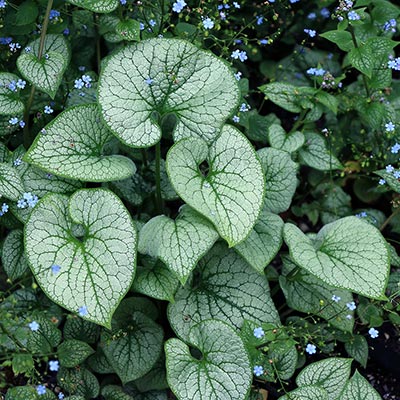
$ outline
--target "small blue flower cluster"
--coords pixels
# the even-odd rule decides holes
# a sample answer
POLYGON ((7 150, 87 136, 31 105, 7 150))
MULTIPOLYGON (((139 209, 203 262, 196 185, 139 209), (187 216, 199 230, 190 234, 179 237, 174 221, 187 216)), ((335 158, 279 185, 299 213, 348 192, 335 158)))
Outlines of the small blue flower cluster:
POLYGON ((15 125, 20 124, 18 125, 22 128, 24 128, 25 124, 26 123, 22 120, 18 120, 20 119, 17 117, 11 117, 8 122, 11 125, 15 125))
POLYGON ((56 22, 58 21, 60 16, 60 12, 57 10, 52 10, 54 9, 50 10, 49 16, 49 20, 54 21, 52 22, 56 22))
POLYGON ((24 209, 29 207, 32 208, 36 205, 39 199, 38 200, 38 196, 31 194, 33 193, 27 192, 25 193, 24 193, 22 198, 18 200, 17 205, 18 208, 24 209))
POLYGON ((385 32, 390 31, 393 33, 397 32, 396 31, 397 23, 396 19, 390 19, 388 22, 387 20, 383 26, 383 29, 385 32))
POLYGON ((0 216, 2 216, 6 213, 8 212, 9 208, 8 204, 4 203, 3 203, 0 210, 0 216))
POLYGON ((180 13, 184 8, 187 4, 185 1, 186 0, 177 0, 173 5, 172 10, 177 13, 180 13))
POLYGON ((18 81, 12 80, 8 85, 8 89, 14 92, 17 92, 18 89, 24 89, 26 86, 26 81, 21 79, 18 79, 18 81))
POLYGON ((74 88, 81 90, 84 87, 89 88, 93 85, 91 85, 92 79, 89 75, 82 75, 81 78, 76 79, 74 82, 74 88))
POLYGON ((231 54, 231 58, 236 60, 238 59, 242 62, 246 61, 248 59, 246 51, 242 51, 238 49, 235 49, 231 54))
POLYGON ((0 0, 0 8, 4 9, 6 7, 7 3, 5 0, 0 0))
POLYGON ((394 58, 391 56, 389 56, 389 60, 387 64, 388 68, 390 68, 394 70, 400 71, 400 57, 394 58))
POLYGON ((212 29, 214 26, 214 22, 208 17, 204 19, 202 20, 204 21, 202 21, 204 29, 209 30, 207 29, 212 29))
POLYGON ((323 76, 326 72, 327 71, 322 68, 310 68, 305 72, 309 75, 316 76, 323 76))
MULTIPOLYGON (((239 109, 239 113, 242 112, 247 112, 249 111, 251 107, 247 104, 246 103, 242 103, 239 109)), ((240 117, 237 115, 236 115, 232 117, 233 122, 238 123, 240 121, 240 117)))
POLYGON ((304 29, 304 32, 308 34, 311 38, 315 37, 317 34, 318 33, 314 30, 310 29, 304 29))

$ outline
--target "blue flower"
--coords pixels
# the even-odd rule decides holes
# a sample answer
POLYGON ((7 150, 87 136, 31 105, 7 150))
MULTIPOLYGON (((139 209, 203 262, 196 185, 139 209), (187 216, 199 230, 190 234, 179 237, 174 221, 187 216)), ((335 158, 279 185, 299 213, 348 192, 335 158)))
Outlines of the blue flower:
POLYGON ((59 361, 55 360, 50 360, 49 363, 49 367, 50 371, 58 371, 59 369, 59 361))
POLYGON ((250 107, 250 105, 249 107, 246 103, 242 103, 239 110, 241 112, 245 112, 249 111, 250 107))
POLYGON ((0 8, 5 8, 7 4, 8 3, 4 0, 0 0, 0 8))
POLYGON ((59 273, 61 269, 61 266, 60 266, 56 264, 55 264, 51 266, 52 273, 55 274, 59 273))
POLYGON ((69 28, 65 28, 63 31, 63 34, 66 36, 70 34, 70 32, 69 28))
POLYGON ((36 321, 32 321, 32 322, 28 324, 28 325, 30 329, 30 330, 34 332, 39 330, 40 326, 36 321))
POLYGON ((144 23, 140 22, 139 24, 140 28, 140 30, 144 30, 145 28, 145 27, 144 23))
POLYGON ((389 122, 385 124, 385 128, 387 132, 393 132, 395 129, 395 124, 392 123, 394 122, 389 121, 391 122, 389 122))
POLYGON ((47 114, 51 114, 55 111, 50 107, 52 106, 46 105, 44 108, 44 113, 47 114))
POLYGON ((120 0, 120 4, 122 5, 126 5, 127 1, 128 0, 120 0))
POLYGON ((260 366, 256 365, 255 367, 254 365, 253 371, 254 375, 258 377, 262 375, 264 372, 264 370, 262 366, 260 366))
POLYGON ((80 316, 84 316, 88 314, 88 311, 86 306, 85 305, 80 307, 79 306, 78 312, 80 316))
POLYGON ((390 165, 387 165, 385 169, 386 169, 386 172, 391 173, 394 171, 394 167, 393 166, 389 164, 390 165))
POLYGON ((316 18, 317 17, 315 12, 312 12, 308 14, 307 18, 312 20, 316 18))
POLYGON ((203 22, 202 22, 205 29, 212 29, 214 26, 214 22, 208 17, 204 19, 203 22))
POLYGON ((263 22, 263 18, 264 20, 263 16, 256 16, 256 21, 257 25, 261 25, 263 22))
POLYGON ((1 207, 1 211, 2 215, 8 212, 9 208, 8 204, 4 203, 3 203, 1 207))
POLYGON ((334 294, 331 299, 333 299, 331 300, 337 303, 341 300, 341 299, 342 298, 334 294))
POLYGON ((27 203, 24 199, 21 199, 17 201, 17 208, 21 208, 22 209, 27 208, 28 204, 27 203))
POLYGON ((383 26, 384 31, 389 31, 389 30, 394 33, 396 30, 397 23, 395 19, 390 19, 389 21, 385 22, 385 24, 383 26))
POLYGON ((263 331, 262 327, 258 327, 254 329, 253 334, 255 337, 259 339, 263 337, 265 334, 264 329, 263 331))
POLYGON ((328 9, 325 7, 321 9, 320 12, 321 16, 324 18, 328 18, 330 17, 330 13, 329 9, 328 9))
POLYGON ((376 338, 379 336, 379 331, 374 328, 370 328, 368 332, 371 338, 375 339, 376 338))
POLYGON ((395 142, 395 146, 394 144, 391 148, 391 153, 393 154, 397 154, 400 150, 400 144, 396 143, 395 142))
POLYGON ((156 21, 152 19, 149 20, 149 24, 152 28, 153 27, 156 25, 156 21))
POLYGON ((184 0, 177 0, 173 5, 172 10, 175 12, 180 13, 187 4, 184 0))
POLYGON ((379 185, 385 185, 386 184, 386 180, 381 178, 378 182, 379 185))
POLYGON ((61 400, 63 400, 65 396, 64 395, 61 391, 58 395, 58 399, 61 400))
POLYGON ((238 123, 240 120, 239 116, 235 115, 236 116, 233 116, 232 120, 234 121, 232 122, 238 123))
POLYGON ((357 308, 356 305, 354 301, 348 303, 346 303, 346 307, 351 311, 353 311, 357 308))
POLYGON ((8 122, 9 122, 9 124, 13 125, 17 125, 19 120, 17 117, 13 117, 11 118, 10 118, 8 122))
POLYGON ((38 395, 42 395, 46 394, 46 387, 43 385, 38 385, 36 388, 36 392, 37 390, 38 395))
POLYGON ((22 120, 20 122, 19 120, 19 125, 22 129, 23 128, 25 127, 25 122, 22 120))
POLYGON ((82 75, 81 80, 82 78, 82 80, 85 84, 86 89, 91 87, 92 78, 88 75, 82 75))
POLYGON ((237 3, 239 2, 234 1, 233 4, 234 7, 238 9, 242 8, 241 7, 240 4, 237 3))
POLYGON ((149 77, 145 79, 145 83, 150 86, 151 85, 154 83, 154 79, 153 79, 149 77))
POLYGON ((81 78, 74 80, 74 88, 79 89, 79 90, 83 88, 84 87, 84 83, 82 79, 81 78))
POLYGON ((21 48, 21 45, 18 43, 10 43, 9 46, 10 51, 15 53, 17 50, 21 48))
POLYGON ((52 10, 54 9, 50 10, 49 17, 50 20, 54 20, 57 21, 60 16, 60 12, 57 10, 52 10))
POLYGON ((316 353, 316 347, 315 345, 308 343, 310 344, 307 344, 305 351, 309 354, 311 355, 316 353))
POLYGON ((238 82, 241 78, 242 74, 243 73, 239 71, 233 75, 235 76, 235 77, 238 82))
POLYGON ((309 29, 304 29, 304 32, 308 34, 311 37, 315 37, 317 33, 316 32, 315 30, 309 29))
POLYGON ((397 179, 399 179, 400 177, 400 170, 395 171, 393 172, 393 176, 397 179))
POLYGON ((8 89, 14 92, 18 91, 17 90, 16 80, 15 82, 14 80, 12 81, 8 84, 8 89))
POLYGON ((16 86, 20 89, 24 89, 26 85, 26 81, 21 79, 18 79, 17 84, 16 82, 16 86))
POLYGON ((247 54, 245 51, 241 51, 237 49, 231 53, 231 58, 236 59, 238 59, 243 62, 248 59, 247 54))
POLYGON ((359 20, 361 19, 360 15, 355 11, 354 10, 350 11, 347 15, 349 20, 356 21, 354 20, 359 20))
POLYGON ((0 37, 0 44, 5 45, 7 45, 12 42, 13 38, 12 40, 12 37, 0 37))

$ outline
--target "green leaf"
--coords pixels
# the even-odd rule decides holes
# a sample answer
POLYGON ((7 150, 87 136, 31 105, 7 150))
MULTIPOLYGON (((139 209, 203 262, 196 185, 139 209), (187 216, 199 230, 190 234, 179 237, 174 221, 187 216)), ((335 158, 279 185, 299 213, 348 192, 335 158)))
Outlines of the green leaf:
POLYGON ((20 177, 15 168, 5 163, 0 163, 0 196, 3 196, 11 200, 16 201, 21 198, 24 191, 23 185, 20 177))
POLYGON ((20 277, 25 273, 28 268, 28 265, 24 253, 23 233, 22 230, 17 229, 11 231, 7 236, 4 242, 1 255, 1 259, 4 270, 9 278, 13 281, 20 277))
POLYGON ((134 382, 139 391, 143 392, 151 390, 160 390, 169 388, 168 383, 166 379, 166 369, 164 351, 161 356, 153 367, 152 370, 142 377, 138 379, 134 382))
POLYGON ((78 190, 69 198, 63 195, 51 194, 42 199, 33 210, 25 228, 25 246, 28 262, 39 284, 50 299, 71 311, 76 312, 83 306, 88 310, 84 318, 109 328, 112 314, 131 285, 135 273, 136 255, 136 230, 128 212, 119 199, 110 191, 103 189, 78 190), (51 270, 54 265, 60 266, 60 270, 57 274, 51 270))
POLYGON ((17 82, 19 78, 18 76, 10 73, 4 72, 0 72, 0 115, 14 116, 22 114, 24 111, 24 104, 19 98, 19 94, 12 91, 7 86, 13 81, 17 82))
POLYGON ((269 286, 266 277, 256 272, 237 254, 233 250, 229 250, 224 243, 218 242, 213 248, 199 263, 192 281, 184 287, 179 289, 175 296, 175 303, 168 305, 168 318, 174 330, 181 338, 187 339, 190 327, 194 324, 212 318, 224 321, 239 330, 245 318, 260 323, 269 322, 280 325, 279 317, 269 293, 269 286))
POLYGON ((28 340, 27 345, 27 349, 33 353, 38 354, 47 354, 53 352, 53 348, 57 346, 61 341, 61 331, 57 328, 55 324, 51 322, 48 318, 40 317, 35 319, 39 325, 39 329, 37 331, 33 331, 29 332, 28 340))
POLYGON ((282 245, 283 237, 283 227, 284 223, 280 217, 267 211, 265 205, 254 227, 247 238, 242 242, 235 246, 234 249, 257 271, 262 274, 264 273, 264 269, 274 258, 282 245))
MULTIPOLYGON (((132 288, 135 291, 156 299, 169 301, 173 302, 175 293, 179 286, 179 279, 160 261, 155 261, 153 266, 138 267, 136 276, 132 288)), ((158 238, 154 235, 154 239, 158 238)))
POLYGON ((319 134, 311 132, 306 132, 304 133, 306 141, 304 145, 299 152, 300 159, 302 163, 311 167, 318 170, 325 171, 335 169, 341 169, 342 166, 338 159, 328 150, 327 150, 325 141, 319 134))
POLYGON ((14 354, 12 360, 12 368, 13 372, 15 375, 22 374, 27 374, 32 371, 34 367, 34 363, 33 359, 32 354, 22 353, 18 354, 14 354))
POLYGON ((92 371, 101 374, 108 374, 113 373, 115 372, 113 368, 104 354, 104 353, 101 348, 102 347, 98 347, 96 353, 89 357, 87 361, 87 365, 91 368, 92 371))
POLYGON ((95 104, 75 106, 62 113, 46 126, 45 134, 39 134, 23 159, 47 171, 63 177, 94 182, 100 182, 124 179, 135 173, 136 167, 129 158, 118 155, 103 155, 104 147, 113 136, 101 120, 99 109, 95 104))
POLYGON ((302 111, 302 107, 298 103, 297 98, 299 91, 299 87, 289 84, 278 82, 274 82, 264 85, 259 88, 266 96, 266 99, 268 99, 282 108, 288 111, 295 113, 299 113, 302 111))
POLYGON ((43 395, 39 395, 37 392, 36 387, 30 386, 21 386, 17 387, 9 388, 6 395, 5 400, 54 400, 57 398, 53 392, 46 388, 46 393, 43 395))
POLYGON ((87 343, 74 339, 67 339, 59 346, 57 352, 60 363, 63 367, 71 368, 83 363, 84 360, 94 353, 94 351, 87 343))
POLYGON ((390 268, 389 253, 384 239, 378 229, 356 217, 346 217, 324 226, 317 235, 314 243, 294 225, 285 223, 284 232, 284 239, 289 248, 291 256, 294 262, 328 284, 337 287, 347 289, 371 298, 381 298, 384 294, 387 283, 390 268))
POLYGON ((354 335, 350 340, 345 343, 345 348, 349 356, 353 358, 361 364, 365 369, 367 364, 369 350, 367 341, 364 336, 360 335, 354 335))
POLYGON ((136 311, 131 314, 130 322, 114 331, 113 334, 103 332, 101 343, 102 349, 107 359, 123 383, 137 379, 149 372, 160 356, 162 350, 163 336, 163 332, 160 326, 151 319, 141 312, 136 311))
POLYGON ((40 60, 35 54, 23 52, 17 59, 17 66, 22 76, 35 86, 38 89, 48 94, 53 100, 62 80, 65 71, 68 65, 68 62, 63 55, 57 52, 49 51, 40 60))
POLYGON ((68 2, 72 4, 89 10, 98 13, 109 13, 113 11, 117 8, 119 4, 119 0, 67 0, 68 2))
POLYGON ((302 132, 298 131, 288 134, 286 132, 279 124, 274 124, 269 127, 268 134, 268 139, 271 146, 272 147, 277 149, 286 151, 290 153, 297 151, 304 144, 305 140, 304 134, 302 132))
POLYGON ((332 357, 327 359, 310 364, 300 372, 296 379, 297 386, 318 385, 326 390, 330 399, 337 399, 345 386, 350 375, 352 359, 338 358, 332 357))
POLYGON ((400 181, 396 178, 394 177, 393 173, 388 173, 385 169, 381 169, 383 170, 374 171, 374 173, 384 179, 388 185, 391 189, 398 193, 400 193, 400 181))
POLYGON ((298 361, 298 354, 291 338, 287 340, 283 340, 271 343, 269 347, 268 356, 268 361, 273 360, 274 365, 276 372, 280 379, 287 380, 291 378, 295 372, 298 361))
POLYGON ((258 114, 257 110, 251 110, 248 112, 242 113, 240 117, 240 125, 246 127, 246 135, 249 139, 260 142, 265 143, 267 142, 267 136, 268 130, 272 123, 275 123, 280 120, 273 114, 271 114, 264 116, 258 114))
POLYGON ((96 343, 97 340, 100 334, 100 327, 95 324, 72 315, 70 315, 66 320, 64 325, 63 330, 64 339, 75 339, 89 343, 96 343))
POLYGON ((35 22, 39 12, 38 8, 34 1, 30 0, 26 1, 24 1, 18 8, 15 18, 15 22, 17 26, 21 26, 30 24, 34 22, 35 22))
POLYGON ((292 161, 290 154, 284 151, 272 148, 264 148, 257 151, 265 176, 266 183, 265 194, 265 208, 272 213, 280 213, 286 211, 290 206, 297 184, 296 176, 298 165, 292 161))
POLYGON ((167 400, 168 397, 166 391, 147 391, 143 393, 136 389, 132 384, 128 384, 127 386, 121 387, 114 385, 109 385, 105 386, 102 390, 102 395, 105 400, 167 400))
POLYGON ((57 380, 60 387, 72 395, 82 396, 86 399, 90 399, 94 398, 98 396, 100 391, 100 387, 99 383, 97 379, 90 371, 85 368, 81 366, 79 369, 73 368, 74 369, 69 369, 61 367, 57 375, 57 380))
POLYGON ((120 21, 116 26, 116 33, 120 35, 123 40, 132 41, 139 41, 140 39, 140 24, 138 21, 131 19, 127 19, 129 20, 120 21))
POLYGON ((351 332, 354 325, 354 312, 349 310, 344 304, 354 301, 350 292, 342 289, 338 289, 328 285, 321 280, 302 269, 296 272, 296 265, 287 257, 282 257, 283 261, 283 265, 282 274, 279 279, 280 286, 284 294, 289 307, 299 311, 318 315, 328 321, 334 326, 342 330, 351 332), (331 300, 333 294, 341 298, 341 301, 337 303, 331 300), (351 320, 347 319, 347 315, 352 316, 351 320))
POLYGON ((183 285, 201 257, 210 249, 218 238, 218 235, 211 223, 195 211, 186 205, 181 211, 175 221, 163 215, 152 218, 141 230, 139 235, 138 250, 141 253, 160 258, 179 279, 183 285))
POLYGON ((235 128, 227 125, 223 127, 221 134, 209 148, 204 141, 194 138, 184 139, 172 146, 167 155, 167 171, 174 188, 184 201, 211 221, 219 233, 228 243, 231 248, 246 238, 255 224, 263 202, 264 190, 264 178, 261 165, 250 142, 235 128), (204 160, 208 165, 208 172, 206 176, 201 171, 199 167, 204 160))
POLYGON ((346 31, 334 30, 330 31, 328 31, 321 34, 319 36, 324 38, 334 43, 342 50, 347 52, 353 49, 355 47, 354 46, 350 32, 346 31))
POLYGON ((382 400, 381 396, 378 393, 360 373, 357 370, 347 384, 340 396, 340 400, 382 400))
POLYGON ((237 107, 239 100, 239 88, 231 70, 227 65, 211 53, 200 49, 186 41, 177 39, 158 39, 154 38, 125 47, 113 55, 106 61, 99 82, 99 101, 105 121, 118 138, 128 145, 135 147, 148 147, 157 143, 161 137, 161 119, 169 114, 176 115, 176 124, 173 134, 175 141, 189 137, 201 138, 210 143, 217 137, 224 121, 237 107), (147 78, 153 80, 150 84, 146 83, 147 78))
POLYGON ((208 320, 195 325, 189 332, 188 343, 200 351, 201 359, 194 358, 185 343, 177 339, 169 339, 165 345, 167 372, 167 379, 172 390, 179 400, 203 400, 207 399, 222 400, 229 398, 237 400, 245 400, 249 391, 252 379, 251 367, 249 358, 242 341, 236 332, 225 323, 215 320, 208 320))
POLYGON ((279 400, 333 400, 330 398, 328 398, 328 394, 326 390, 318 386, 309 385, 311 386, 305 386, 297 389, 290 392, 284 396, 280 397, 279 400))

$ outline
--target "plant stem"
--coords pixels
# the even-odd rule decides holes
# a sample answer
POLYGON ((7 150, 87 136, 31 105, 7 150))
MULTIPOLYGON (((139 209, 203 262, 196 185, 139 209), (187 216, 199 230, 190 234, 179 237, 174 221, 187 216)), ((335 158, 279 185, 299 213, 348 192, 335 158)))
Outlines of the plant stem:
MULTIPOLYGON (((32 85, 30 95, 24 111, 24 120, 25 124, 23 134, 23 138, 24 146, 27 150, 31 143, 30 133, 29 126, 29 120, 30 110, 33 102, 35 91, 35 87, 36 86, 32 85)), ((39 62, 43 55, 46 34, 49 22, 49 17, 51 9, 53 4, 53 0, 48 0, 48 2, 46 10, 43 24, 40 39, 38 55, 37 55, 39 62)))
POLYGON ((400 207, 399 207, 387 218, 381 226, 380 228, 380 232, 381 230, 382 232, 389 223, 400 211, 400 207))
POLYGON ((160 213, 161 213, 163 208, 162 204, 161 187, 161 145, 159 141, 156 145, 156 162, 155 169, 156 191, 156 208, 159 214, 160 213))

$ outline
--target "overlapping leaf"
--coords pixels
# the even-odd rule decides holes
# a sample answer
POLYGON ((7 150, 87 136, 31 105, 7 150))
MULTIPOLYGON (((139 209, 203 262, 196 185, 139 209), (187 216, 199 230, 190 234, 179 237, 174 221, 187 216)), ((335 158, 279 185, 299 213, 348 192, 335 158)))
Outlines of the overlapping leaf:
POLYGON ((118 7, 119 1, 117 0, 67 0, 68 2, 72 4, 89 10, 98 13, 109 13, 113 11, 118 7))
POLYGON ((236 245, 245 239, 255 224, 263 202, 264 190, 264 178, 261 165, 249 141, 235 128, 231 126, 224 126, 220 135, 209 149, 204 141, 194 138, 185 139, 175 144, 169 151, 167 158, 167 172, 176 191, 184 201, 211 221, 221 236, 232 246, 236 245), (208 163, 208 173, 203 175, 199 168, 200 164, 205 161, 208 163))
POLYGON ((0 195, 12 200, 16 201, 21 198, 24 191, 23 184, 19 175, 16 170, 16 169, 5 163, 0 163, 0 195))
POLYGON ((284 228, 284 239, 289 248, 292 259, 297 264, 330 285, 350 290, 372 298, 381 298, 384 294, 387 283, 390 268, 389 255, 385 240, 377 229, 370 224, 355 217, 346 217, 324 226, 320 231, 313 242, 293 224, 286 224, 284 228))
POLYGON ((0 115, 12 116, 16 116, 24 112, 24 104, 19 98, 19 94, 14 92, 9 89, 9 84, 13 81, 18 82, 19 77, 13 74, 5 72, 0 72, 0 115))
POLYGON ((200 262, 191 283, 179 289, 175 296, 175 303, 169 305, 168 310, 169 321, 175 331, 181 338, 186 339, 190 329, 193 325, 204 320, 212 318, 219 319, 228 323, 239 330, 245 318, 259 323, 268 322, 280 325, 279 317, 269 293, 269 286, 266 277, 256 272, 234 251, 228 249, 224 243, 218 242, 200 262))
POLYGON ((56 175, 84 181, 100 182, 124 179, 132 175, 136 169, 132 161, 126 157, 118 155, 103 155, 103 148, 113 136, 102 121, 97 105, 90 104, 71 108, 63 112, 46 127, 45 133, 37 136, 33 144, 25 155, 24 160, 56 175))
POLYGON ((202 356, 200 360, 193 357, 185 343, 177 339, 169 339, 165 345, 167 372, 167 378, 172 390, 179 400, 224 400, 228 398, 238 400, 244 400, 249 392, 252 379, 250 360, 240 337, 233 329, 223 322, 214 320, 208 320, 195 325, 190 331, 187 342, 194 347, 201 351, 202 356))
POLYGON ((231 70, 228 66, 211 53, 200 49, 186 41, 175 39, 149 39, 130 46, 126 46, 107 60, 100 78, 99 89, 99 101, 105 121, 112 131, 125 143, 134 147, 148 147, 157 143, 161 137, 161 119, 168 114, 175 114, 177 122, 173 134, 175 140, 190 137, 201 138, 210 142, 218 136, 221 126, 237 105, 239 101, 239 88, 231 70))
POLYGON ((28 267, 24 253, 23 232, 17 228, 9 233, 4 241, 1 254, 1 259, 4 270, 9 278, 12 280, 14 280, 18 278, 24 274, 28 267))
POLYGON ((175 221, 163 215, 152 218, 140 231, 138 247, 138 251, 151 256, 160 258, 179 279, 183 285, 200 258, 210 249, 218 238, 218 235, 211 223, 195 211, 189 207, 185 206, 175 221))
POLYGON ((44 291, 53 301, 74 312, 84 307, 82 315, 89 320, 105 326, 110 326, 111 317, 118 304, 129 288, 135 273, 136 249, 136 230, 128 212, 120 201, 112 192, 102 189, 76 191, 69 200, 65 195, 52 194, 47 196, 34 208, 25 228, 25 245, 28 262, 38 282, 44 291))

